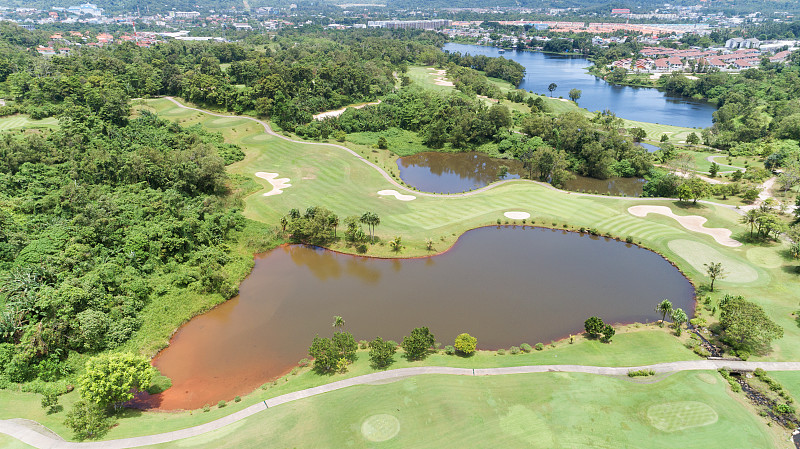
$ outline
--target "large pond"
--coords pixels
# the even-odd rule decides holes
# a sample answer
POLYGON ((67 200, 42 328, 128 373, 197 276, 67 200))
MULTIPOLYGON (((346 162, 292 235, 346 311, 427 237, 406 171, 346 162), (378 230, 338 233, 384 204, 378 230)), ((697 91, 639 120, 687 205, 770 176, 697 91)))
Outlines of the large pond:
MULTIPOLYGON (((503 179, 517 179, 526 172, 519 160, 513 160, 492 158, 483 153, 475 152, 448 153, 444 152, 424 152, 400 158, 397 162, 400 177, 407 184, 425 192, 444 193, 458 193, 476 189, 487 185, 499 179, 498 174, 503 165, 509 171, 503 179)), ((579 176, 567 182, 564 188, 568 190, 622 196, 641 196, 645 180, 640 178, 613 178, 602 180, 579 176)))
POLYGON ((586 72, 592 63, 583 57, 551 55, 533 51, 509 51, 501 54, 497 48, 473 45, 447 43, 444 47, 445 51, 456 52, 495 57, 500 56, 517 61, 526 68, 526 75, 519 87, 526 90, 541 94, 549 94, 547 87, 551 83, 555 83, 559 86, 552 94, 568 98, 569 89, 576 88, 582 91, 581 97, 578 101, 579 105, 591 111, 611 110, 618 116, 623 118, 686 127, 707 127, 712 125, 712 114, 715 109, 711 104, 668 95, 654 88, 642 88, 612 85, 586 72))
POLYGON ((657 320, 654 305, 666 297, 692 315, 694 289, 678 270, 656 253, 617 241, 573 233, 537 228, 479 228, 463 235, 453 249, 441 255, 421 259, 389 260, 350 256, 303 246, 284 246, 256 258, 255 268, 241 286, 239 296, 190 321, 175 334, 169 347, 156 356, 154 364, 174 381, 172 388, 150 399, 150 405, 164 409, 193 408, 250 392, 267 381, 285 373, 306 355, 314 335, 331 336, 333 315, 344 316, 347 329, 358 339, 371 339, 377 336, 398 341, 414 327, 428 326, 442 345, 450 344, 461 331, 477 336, 480 349, 506 348, 523 343, 547 342, 582 331, 584 319, 595 314, 612 323, 657 320))

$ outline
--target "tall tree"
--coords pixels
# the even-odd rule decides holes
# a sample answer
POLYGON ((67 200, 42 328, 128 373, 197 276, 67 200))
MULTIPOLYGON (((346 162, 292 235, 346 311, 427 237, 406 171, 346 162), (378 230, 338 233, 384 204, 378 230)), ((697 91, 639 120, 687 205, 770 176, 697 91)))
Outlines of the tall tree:
POLYGON ((668 299, 664 299, 656 306, 655 311, 662 315, 661 324, 662 328, 665 320, 668 315, 671 315, 673 308, 672 303, 668 299))
POLYGON ((574 88, 569 91, 569 98, 576 103, 581 97, 582 92, 580 89, 574 88))
POLYGON ((758 219, 761 214, 760 210, 754 209, 750 209, 741 217, 740 221, 744 224, 748 224, 750 227, 750 235, 752 238, 753 232, 755 227, 758 222, 758 219))
POLYGON ((549 91, 552 98, 553 94, 553 93, 557 88, 558 87, 556 83, 550 83, 548 87, 548 91, 549 91))
POLYGON ((341 331, 345 323, 345 321, 342 317, 337 315, 333 317, 333 322, 332 326, 340 331, 341 331))
POLYGON ((714 284, 716 279, 724 279, 727 275, 724 270, 722 263, 718 262, 711 262, 704 264, 706 272, 711 280, 710 289, 713 293, 714 289, 714 284))
POLYGON ((672 311, 671 316, 673 322, 676 330, 677 335, 680 336, 682 331, 682 325, 687 322, 688 318, 686 313, 680 308, 677 308, 672 311))

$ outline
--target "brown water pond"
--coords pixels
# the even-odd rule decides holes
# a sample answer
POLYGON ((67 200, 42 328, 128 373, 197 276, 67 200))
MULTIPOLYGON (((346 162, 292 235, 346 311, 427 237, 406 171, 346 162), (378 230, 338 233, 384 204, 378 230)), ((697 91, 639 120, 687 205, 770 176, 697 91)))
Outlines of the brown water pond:
MULTIPOLYGON (((502 166, 508 167, 508 174, 502 179, 518 179, 526 172, 519 160, 493 158, 479 152, 448 153, 444 152, 423 152, 400 158, 397 163, 401 179, 407 184, 421 191, 439 193, 459 193, 483 187, 499 179, 498 174, 502 166)), ((564 187, 568 190, 603 194, 607 193, 616 196, 641 196, 645 180, 641 178, 613 178, 602 180, 576 175, 575 179, 568 181, 564 187)))
POLYGON ((666 297, 692 315, 694 290, 686 278, 660 255, 625 243, 586 235, 530 227, 483 228, 467 232, 449 252, 429 258, 397 260, 376 259, 344 255, 317 248, 293 245, 281 247, 256 258, 255 268, 241 286, 240 295, 184 325, 174 336, 169 347, 156 356, 154 364, 174 381, 172 388, 149 399, 149 406, 165 409, 197 408, 252 391, 260 385, 287 372, 305 356, 314 335, 331 336, 333 315, 343 315, 347 329, 359 340, 378 336, 399 341, 415 327, 428 326, 442 345, 451 344, 457 334, 466 331, 477 337, 480 349, 506 348, 523 343, 548 342, 583 330, 583 320, 595 314, 610 323, 658 320, 654 305, 666 297))

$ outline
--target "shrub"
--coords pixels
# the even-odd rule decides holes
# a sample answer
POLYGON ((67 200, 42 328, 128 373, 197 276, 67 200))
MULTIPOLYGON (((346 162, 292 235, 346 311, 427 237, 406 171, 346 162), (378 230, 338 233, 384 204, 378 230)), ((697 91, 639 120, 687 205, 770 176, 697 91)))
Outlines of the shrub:
POLYGON ((207 404, 205 404, 202 409, 203 412, 209 412, 210 410, 210 406, 207 404))
POLYGON ((306 367, 310 364, 310 360, 307 358, 303 358, 298 362, 298 366, 302 367, 306 367))
POLYGON ((710 351, 709 351, 701 346, 697 345, 699 346, 694 346, 692 349, 696 354, 702 357, 708 357, 711 355, 710 351))
POLYGON ((632 236, 627 236, 625 240, 627 242, 625 243, 631 244, 635 241, 634 240, 632 236))
POLYGON ((780 414, 794 414, 795 412, 795 408, 787 404, 777 404, 774 408, 775 412, 779 413, 780 414))
POLYGON ((368 342, 365 340, 360 340, 359 343, 359 348, 362 349, 367 349, 368 345, 368 342))
POLYGON ((456 337, 454 344, 455 349, 460 352, 466 355, 469 355, 475 352, 476 347, 478 339, 466 333, 462 333, 456 337))
POLYGON ((224 408, 227 404, 227 402, 223 400, 220 400, 217 405, 218 408, 224 408))
POLYGON ((655 371, 651 369, 643 369, 641 370, 634 370, 628 371, 628 377, 642 377, 653 376, 655 375, 655 371))
POLYGON ((510 349, 510 353, 514 355, 519 354, 521 351, 519 347, 513 346, 510 349))
POLYGON ((444 348, 444 350, 445 354, 450 355, 451 355, 455 354, 455 350, 454 346, 450 345, 446 345, 444 348))
POLYGON ((241 402, 241 398, 240 396, 236 396, 234 399, 234 402, 239 403, 237 402, 241 402))
POLYGON ((532 351, 532 347, 528 343, 524 343, 520 345, 520 348, 523 352, 528 353, 532 351))
POLYGON ((505 355, 505 349, 501 349, 503 348, 497 350, 497 355, 505 355))
POLYGON ((540 342, 535 345, 535 348, 537 351, 541 351, 545 348, 544 347, 543 343, 540 342))

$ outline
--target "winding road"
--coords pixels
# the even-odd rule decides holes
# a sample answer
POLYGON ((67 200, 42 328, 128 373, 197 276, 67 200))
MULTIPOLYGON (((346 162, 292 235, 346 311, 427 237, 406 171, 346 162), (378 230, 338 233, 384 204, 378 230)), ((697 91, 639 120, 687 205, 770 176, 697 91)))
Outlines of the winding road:
POLYGON ((0 432, 13 437, 29 445, 42 449, 118 449, 131 448, 170 442, 204 434, 221 428, 276 406, 353 386, 403 379, 408 377, 433 374, 471 376, 489 376, 556 372, 593 374, 615 376, 626 376, 629 370, 652 370, 656 373, 671 373, 681 371, 716 370, 724 367, 734 371, 754 371, 757 367, 769 371, 800 371, 800 362, 761 362, 718 360, 692 360, 631 367, 609 367, 574 365, 543 365, 480 369, 441 367, 437 366, 405 368, 378 372, 346 379, 268 399, 214 421, 185 429, 153 435, 113 440, 79 443, 63 441, 52 435, 35 430, 38 426, 34 421, 16 420, 0 420, 0 432))

